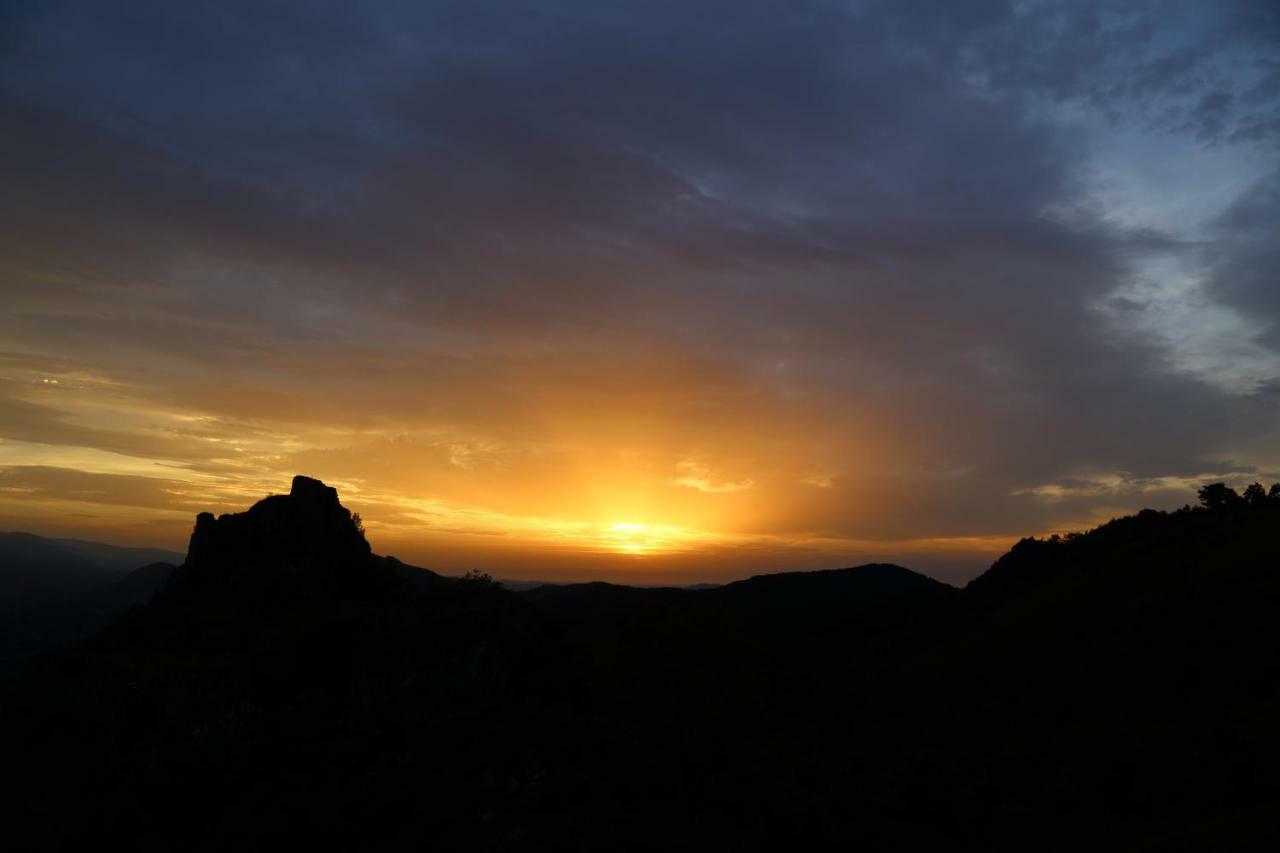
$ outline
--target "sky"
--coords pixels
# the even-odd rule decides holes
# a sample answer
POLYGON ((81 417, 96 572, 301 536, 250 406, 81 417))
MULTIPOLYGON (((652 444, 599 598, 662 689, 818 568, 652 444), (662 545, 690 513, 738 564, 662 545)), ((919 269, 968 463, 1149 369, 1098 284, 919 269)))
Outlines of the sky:
POLYGON ((0 27, 0 528, 184 549, 197 511, 237 512, 302 473, 327 480, 363 519, 375 551, 450 573, 479 568, 503 577, 664 583, 724 580, 766 571, 893 561, 957 584, 979 573, 1019 537, 1087 528, 1122 513, 1191 503, 1199 483, 1280 480, 1280 7, 1269 0, 813 2, 808 1, 198 3, 6 2, 0 27))

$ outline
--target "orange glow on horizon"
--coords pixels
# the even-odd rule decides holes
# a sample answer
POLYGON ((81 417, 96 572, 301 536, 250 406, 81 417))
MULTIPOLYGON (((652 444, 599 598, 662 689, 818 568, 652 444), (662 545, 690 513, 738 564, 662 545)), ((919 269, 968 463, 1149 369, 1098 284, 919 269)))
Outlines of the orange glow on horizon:
MULTIPOLYGON (((505 577, 600 579, 660 577, 686 582, 737 577, 760 572, 884 561, 972 577, 1028 530, 929 529, 933 519, 911 508, 916 495, 902 485, 902 466, 880 469, 870 460, 895 458, 895 431, 867 412, 861 433, 827 432, 821 420, 766 424, 746 432, 735 423, 709 424, 676 412, 659 417, 650 395, 679 396, 680 376, 646 376, 646 396, 626 418, 584 393, 579 399, 554 389, 511 424, 436 424, 412 429, 344 423, 345 411, 307 409, 294 421, 287 401, 256 416, 215 413, 225 396, 204 402, 157 401, 149 389, 84 371, 53 373, 43 366, 26 372, 10 370, 17 400, 35 411, 55 413, 46 427, 26 439, 0 438, 0 528, 184 549, 197 512, 240 512, 265 495, 285 491, 296 472, 318 477, 337 488, 345 505, 363 515, 374 550, 439 570, 493 569, 505 577)), ((1019 497, 1048 506, 1071 497, 1046 486, 1019 497)), ((924 470, 921 482, 965 474, 924 470)), ((1098 489, 1119 488, 1110 478, 1095 478, 1098 489)))

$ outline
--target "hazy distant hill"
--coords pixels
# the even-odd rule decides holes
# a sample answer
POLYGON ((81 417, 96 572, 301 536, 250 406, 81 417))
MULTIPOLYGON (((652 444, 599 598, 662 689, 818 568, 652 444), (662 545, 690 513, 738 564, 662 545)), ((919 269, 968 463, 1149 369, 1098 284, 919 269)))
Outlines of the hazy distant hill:
POLYGON ((70 592, 86 589, 119 576, 118 572, 108 570, 52 540, 25 533, 0 533, 0 609, 45 602, 70 592))
POLYGON ((61 538, 47 540, 98 565, 109 570, 124 573, 130 572, 142 566, 157 563, 180 564, 184 558, 184 553, 156 548, 128 547, 93 541, 61 538))
POLYGON ((164 584, 174 567, 173 562, 130 562, 160 556, 181 559, 181 555, 153 549, 134 549, 78 540, 48 539, 25 533, 0 534, 0 674, 0 679, 14 677, 32 654, 80 639, 122 615, 132 606, 143 604, 164 584))
POLYGON ((739 630, 781 638, 823 632, 850 621, 882 620, 908 609, 949 599, 958 590, 897 565, 871 564, 859 567, 813 572, 793 572, 762 575, 720 586, 684 587, 631 587, 600 582, 539 586, 520 593, 544 611, 562 618, 615 623, 622 618, 655 618, 658 611, 730 618, 739 630))
POLYGON ((37 606, 53 603, 110 583, 145 565, 158 562, 181 563, 182 554, 158 549, 130 548, 74 539, 54 539, 21 532, 0 533, 0 610, 37 606))
POLYGON ((1280 498, 1218 501, 1175 513, 1144 512, 1079 536, 1022 542, 961 591, 892 565, 758 577, 706 591, 579 584, 511 592, 481 578, 446 578, 375 555, 331 488, 299 477, 291 490, 235 515, 198 519, 188 558, 152 599, 82 645, 42 657, 22 688, 9 691, 1 724, 12 774, 25 781, 19 807, 51 844, 69 846, 102 836, 151 847, 194 836, 211 850, 245 839, 469 850, 843 849, 1266 850, 1280 829, 1280 498))
POLYGON ((151 563, 180 563, 183 555, 159 549, 130 548, 76 539, 54 539, 21 532, 0 533, 0 608, 42 604, 118 580, 134 570, 151 563))

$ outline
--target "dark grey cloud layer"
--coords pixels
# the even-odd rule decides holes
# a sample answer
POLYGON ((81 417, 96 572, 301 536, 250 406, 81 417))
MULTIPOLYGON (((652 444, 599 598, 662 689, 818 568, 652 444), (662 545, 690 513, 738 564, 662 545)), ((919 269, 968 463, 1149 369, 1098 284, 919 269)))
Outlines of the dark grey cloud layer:
MULTIPOLYGON (((156 397, 187 402, 211 372, 252 391, 323 395, 348 385, 332 354, 350 351, 368 405, 323 414, 335 420, 399 406, 391 397, 437 401, 405 418, 443 418, 500 436, 518 431, 510 422, 530 388, 571 386, 629 413, 642 404, 575 372, 585 360, 609 371, 650 364, 655 374, 682 376, 682 365, 707 365, 702 408, 679 409, 691 448, 715 446, 714 424, 791 417, 837 475, 859 448, 841 444, 850 430, 893 434, 895 459, 861 465, 847 487, 894 498, 852 520, 840 500, 821 493, 775 524, 845 534, 962 534, 1044 523, 1047 511, 1025 489, 1113 472, 1134 481, 1280 464, 1274 397, 1219 387, 1175 365, 1167 340, 1102 310, 1148 257, 1173 254, 1208 266, 1207 295, 1254 321, 1255 346, 1280 354, 1277 173, 1255 176, 1226 211, 1206 213, 1206 240, 1116 221, 1101 205, 1092 180, 1105 137, 1135 134, 1154 149, 1175 138, 1275 165, 1280 146, 1280 16, 1273 3, 789 2, 250 4, 47 3, 11 4, 1 28, 0 247, 14 349, 95 360, 116 371, 149 360, 156 397), (486 385, 484 399, 454 400, 442 375, 452 371, 486 385), (431 369, 398 369, 395 352, 415 352, 431 369)), ((50 413, 16 402, 0 425, 30 432, 50 413)), ((208 408, 235 404, 204 395, 208 408)))
POLYGON ((1217 297, 1265 323, 1264 340, 1272 349, 1280 350, 1280 168, 1247 188, 1215 222, 1217 239, 1211 251, 1212 271, 1211 286, 1217 297))

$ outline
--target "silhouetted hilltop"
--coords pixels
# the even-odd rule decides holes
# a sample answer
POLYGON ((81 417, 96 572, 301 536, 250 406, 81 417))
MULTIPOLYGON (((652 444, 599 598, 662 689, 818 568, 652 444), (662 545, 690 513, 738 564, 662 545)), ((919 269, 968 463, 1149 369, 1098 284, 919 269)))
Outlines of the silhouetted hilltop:
POLYGON ((562 618, 607 622, 644 616, 658 610, 716 615, 732 621, 737 630, 768 633, 779 638, 822 632, 849 620, 883 619, 907 609, 946 600, 957 592, 954 588, 909 570, 889 564, 872 564, 845 569, 761 575, 723 585, 697 589, 670 587, 630 587, 600 582, 542 586, 519 593, 544 611, 562 618))
POLYGON ((1276 543, 1270 539, 1280 528, 1280 495, 1247 501, 1240 498, 1218 503, 1215 488, 1199 507, 1186 507, 1173 513, 1148 510, 1114 520, 1091 531, 1046 539, 1024 538, 965 589, 970 598, 999 599, 1035 593, 1047 586, 1086 584, 1166 586, 1195 575, 1214 583, 1229 583, 1234 576, 1276 565, 1276 543))
POLYGON ((853 568, 811 572, 792 572, 761 575, 702 592, 706 596, 733 610, 752 627, 796 634, 806 631, 822 631, 846 621, 863 619, 874 613, 879 617, 906 609, 947 601, 956 591, 953 587, 893 564, 868 564, 853 568))
POLYGON ((312 478, 296 476, 289 494, 268 496, 243 513, 225 514, 217 518, 208 512, 198 515, 185 562, 164 594, 168 596, 252 597, 259 600, 285 596, 327 597, 364 596, 385 593, 395 576, 373 557, 368 543, 347 509, 340 504, 336 490, 312 478))
POLYGON ((561 615, 571 615, 586 612, 605 614, 657 606, 675 606, 692 601, 693 591, 675 587, 635 587, 596 581, 595 582, 542 585, 517 593, 546 612, 561 615))
POLYGON ((333 620, 333 636, 364 626, 388 641, 392 635, 443 607, 462 621, 505 613, 516 630, 524 623, 514 611, 527 609, 519 599, 496 586, 451 579, 373 553, 356 518, 340 503, 336 490, 315 479, 296 475, 288 495, 269 495, 241 514, 198 514, 186 559, 161 586, 151 605, 108 631, 94 642, 125 647, 162 647, 170 651, 228 649, 268 652, 275 645, 298 640, 280 627, 295 619, 309 622, 307 631, 324 631, 326 620, 333 620))

